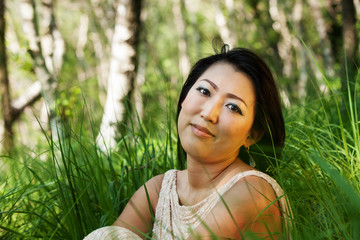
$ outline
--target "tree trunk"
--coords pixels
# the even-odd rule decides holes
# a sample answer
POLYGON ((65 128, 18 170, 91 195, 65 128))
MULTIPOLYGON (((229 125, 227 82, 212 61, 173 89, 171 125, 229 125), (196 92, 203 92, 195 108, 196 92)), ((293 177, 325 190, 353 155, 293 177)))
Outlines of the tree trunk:
POLYGON ((311 13, 312 13, 315 24, 321 44, 321 52, 324 63, 324 68, 328 76, 333 77, 334 75, 334 58, 329 39, 327 32, 326 25, 325 21, 321 12, 321 3, 317 1, 309 0, 307 1, 311 9, 311 13))
POLYGON ((201 56, 201 48, 200 44, 201 40, 200 34, 198 28, 199 28, 198 23, 198 21, 196 15, 196 9, 195 9, 191 0, 185 0, 184 9, 184 10, 187 14, 187 18, 189 21, 188 26, 190 24, 192 32, 191 30, 192 37, 189 39, 188 40, 190 41, 190 45, 194 46, 195 54, 191 57, 195 57, 197 59, 199 59, 201 56))
POLYGON ((27 106, 31 105, 37 100, 41 97, 41 90, 39 86, 39 82, 34 83, 31 87, 27 89, 25 93, 15 100, 11 101, 11 95, 9 79, 7 68, 7 59, 5 41, 5 2, 1 0, 0 5, 0 88, 1 104, 3 111, 4 127, 3 134, 1 130, 2 146, 6 153, 10 153, 12 151, 14 144, 14 136, 13 125, 14 123, 27 106))
POLYGON ((226 19, 221 9, 220 2, 216 0, 214 2, 214 4, 216 13, 215 16, 215 21, 219 31, 221 38, 224 43, 229 45, 231 49, 232 48, 235 47, 237 40, 236 42, 236 38, 231 30, 228 25, 228 20, 230 19, 226 19))
MULTIPOLYGON (((297 97, 301 100, 305 100, 306 94, 307 79, 308 77, 306 65, 306 60, 307 60, 305 47, 298 41, 294 41, 293 44, 294 47, 297 55, 296 60, 297 68, 299 72, 299 75, 297 85, 294 84, 295 89, 293 89, 293 92, 297 93, 297 97)), ((303 37, 302 22, 302 15, 303 7, 302 2, 301 0, 297 0, 293 9, 293 14, 292 14, 294 25, 294 27, 301 37, 302 35, 303 37)))
POLYGON ((343 34, 343 42, 344 52, 345 56, 343 56, 342 65, 342 91, 353 96, 355 87, 355 81, 357 68, 358 64, 357 65, 357 60, 358 39, 355 26, 356 24, 355 8, 353 0, 341 0, 343 26, 342 30, 343 34))
POLYGON ((126 101, 130 100, 134 86, 137 58, 136 50, 138 45, 140 25, 140 17, 142 1, 140 0, 122 0, 118 2, 116 20, 112 43, 112 54, 111 58, 108 82, 107 98, 105 104, 103 117, 100 127, 100 131, 97 137, 97 142, 100 149, 105 151, 116 146, 116 139, 119 135, 119 123, 126 120, 125 113, 126 115, 125 107, 126 101))
POLYGON ((183 15, 182 7, 184 4, 183 0, 173 0, 173 12, 176 29, 178 37, 178 41, 179 63, 179 70, 184 80, 185 76, 189 73, 190 69, 190 62, 187 51, 188 51, 188 48, 186 32, 186 22, 183 15))
POLYGON ((354 0, 354 7, 355 5, 357 19, 360 19, 360 0, 354 0))
POLYGON ((62 133, 63 129, 59 118, 55 112, 55 107, 57 83, 55 75, 58 70, 61 68, 62 56, 64 49, 62 39, 59 32, 56 28, 55 21, 52 8, 53 8, 52 1, 43 1, 44 6, 43 11, 44 9, 43 15, 47 16, 43 25, 45 33, 45 39, 42 39, 39 32, 38 23, 38 18, 36 4, 34 0, 21 0, 20 9, 23 20, 23 30, 29 42, 29 51, 35 63, 35 73, 37 78, 41 84, 42 93, 45 101, 45 105, 47 116, 46 116, 49 121, 51 131, 55 141, 62 133), (45 50, 43 53, 43 44, 45 50), (55 60, 51 58, 55 56, 55 60))
POLYGON ((42 0, 41 16, 41 20, 43 28, 41 32, 45 33, 41 36, 41 40, 42 54, 43 54, 46 66, 49 71, 53 76, 56 79, 62 66, 64 51, 65 53, 65 44, 60 32, 57 27, 55 19, 54 6, 54 0, 42 0))
POLYGON ((107 82, 109 77, 109 71, 111 46, 111 42, 114 32, 114 27, 116 19, 116 13, 115 0, 107 3, 101 0, 87 0, 87 6, 89 9, 90 16, 89 21, 91 26, 95 27, 95 31, 90 31, 90 39, 94 45, 94 49, 98 64, 97 63, 96 71, 99 89, 99 98, 101 104, 105 105, 106 99, 107 82))
POLYGON ((13 142, 12 111, 11 104, 10 89, 7 68, 7 61, 5 41, 5 0, 1 0, 0 3, 0 89, 2 109, 3 109, 4 127, 3 146, 5 152, 10 152, 13 147, 13 142))
POLYGON ((274 22, 273 27, 276 32, 280 33, 282 40, 278 42, 279 54, 283 61, 283 68, 282 72, 286 78, 290 78, 293 72, 293 56, 291 50, 292 45, 292 41, 296 39, 291 36, 289 29, 287 26, 287 21, 285 13, 279 8, 277 0, 269 0, 269 10, 271 18, 274 22))

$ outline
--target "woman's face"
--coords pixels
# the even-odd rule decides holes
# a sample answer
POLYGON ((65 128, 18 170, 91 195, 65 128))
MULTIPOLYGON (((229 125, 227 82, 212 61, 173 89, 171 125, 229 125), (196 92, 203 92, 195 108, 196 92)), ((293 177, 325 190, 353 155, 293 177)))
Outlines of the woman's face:
POLYGON ((202 159, 203 161, 212 162, 222 161, 229 158, 236 159, 241 145, 250 146, 253 142, 249 137, 255 113, 255 94, 252 83, 246 75, 241 72, 235 70, 233 66, 227 63, 216 63, 208 68, 198 79, 189 91, 181 106, 182 106, 178 120, 178 128, 180 141, 186 153, 191 156, 202 159))

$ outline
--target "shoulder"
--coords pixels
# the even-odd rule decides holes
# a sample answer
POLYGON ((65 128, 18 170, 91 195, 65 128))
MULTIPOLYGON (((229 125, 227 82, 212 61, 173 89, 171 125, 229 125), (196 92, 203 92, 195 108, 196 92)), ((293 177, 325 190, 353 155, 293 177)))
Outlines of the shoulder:
POLYGON ((265 174, 257 175, 249 175, 242 178, 234 184, 234 185, 224 196, 225 200, 229 201, 231 208, 233 212, 238 213, 235 215, 240 217, 240 222, 246 222, 244 223, 254 222, 262 216, 267 216, 266 219, 272 221, 271 218, 277 218, 278 220, 281 215, 279 204, 276 200, 277 196, 271 183, 272 182, 277 182, 265 174), (267 176, 265 180, 264 176, 267 176))
POLYGON ((233 199, 237 202, 238 207, 240 203, 244 207, 242 204, 251 205, 257 205, 257 208, 266 207, 278 198, 274 190, 272 183, 276 183, 276 181, 267 175, 262 173, 257 174, 250 174, 243 177, 239 179, 229 191, 225 193, 224 197, 229 197, 233 199))
MULTIPOLYGON (((238 180, 223 196, 223 200, 222 207, 220 207, 222 213, 228 213, 226 209, 229 209, 233 217, 228 219, 227 224, 228 225, 223 228, 227 230, 221 232, 232 232, 236 235, 239 228, 244 232, 246 231, 250 231, 254 233, 279 232, 281 231, 281 213, 278 202, 276 201, 277 197, 272 185, 265 179, 256 175, 248 175, 238 180)), ((257 235, 263 237, 268 235, 257 235)))
POLYGON ((151 190, 160 191, 161 186, 163 179, 165 175, 166 174, 162 174, 155 176, 148 180, 145 184, 146 188, 149 188, 151 190))
POLYGON ((156 176, 155 176, 150 179, 141 187, 138 190, 134 195, 133 197, 140 198, 138 199, 145 200, 148 196, 150 201, 153 209, 153 211, 156 207, 162 184, 165 174, 161 174, 156 176))
POLYGON ((163 174, 158 175, 153 177, 144 184, 144 185, 152 191, 158 192, 157 193, 157 195, 159 195, 161 187, 164 181, 164 178, 168 179, 168 180, 172 178, 172 177, 176 175, 176 172, 179 170, 170 169, 172 170, 169 170, 163 174))
POLYGON ((149 196, 150 200, 153 210, 155 210, 159 197, 161 189, 163 184, 165 184, 173 179, 174 176, 176 176, 176 172, 178 172, 178 170, 171 169, 164 173, 153 177, 150 179, 141 187, 139 189, 134 195, 133 197, 137 198, 142 199, 145 197, 149 196))
MULTIPOLYGON (((244 233, 248 231, 256 233, 258 237, 262 239, 271 235, 281 232, 281 214, 277 200, 276 202, 277 197, 272 185, 259 174, 241 174, 235 176, 235 183, 223 194, 221 199, 212 211, 212 213, 207 217, 206 222, 217 235, 229 238, 241 239, 240 232, 244 233), (221 222, 220 222, 216 219, 221 219, 221 222)), ((204 229, 199 229, 199 234, 204 233, 208 230, 204 229)))
POLYGON ((152 225, 152 216, 157 204, 163 178, 164 178, 164 174, 153 177, 149 180, 138 189, 133 195, 114 224, 118 226, 127 228, 131 230, 137 230, 137 232, 147 233, 152 229, 148 227, 152 225))

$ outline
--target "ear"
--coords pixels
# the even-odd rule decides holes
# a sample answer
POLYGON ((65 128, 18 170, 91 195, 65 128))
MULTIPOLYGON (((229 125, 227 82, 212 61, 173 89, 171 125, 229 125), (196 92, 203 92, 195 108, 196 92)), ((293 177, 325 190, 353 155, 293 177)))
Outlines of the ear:
POLYGON ((244 147, 247 148, 259 141, 263 136, 264 135, 264 131, 258 130, 251 130, 251 134, 247 137, 245 142, 244 147))

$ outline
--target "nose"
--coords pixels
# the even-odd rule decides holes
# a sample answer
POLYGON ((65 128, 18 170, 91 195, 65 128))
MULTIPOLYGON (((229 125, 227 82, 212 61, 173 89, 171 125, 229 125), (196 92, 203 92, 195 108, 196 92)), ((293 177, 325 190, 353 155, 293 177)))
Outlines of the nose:
POLYGON ((222 105, 220 101, 214 99, 213 101, 209 101, 204 104, 202 108, 202 110, 200 114, 203 119, 212 123, 215 124, 217 123, 219 119, 219 115, 221 110, 221 105, 222 105))

